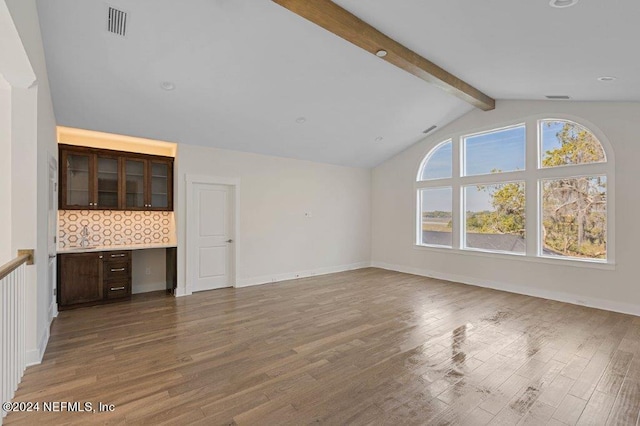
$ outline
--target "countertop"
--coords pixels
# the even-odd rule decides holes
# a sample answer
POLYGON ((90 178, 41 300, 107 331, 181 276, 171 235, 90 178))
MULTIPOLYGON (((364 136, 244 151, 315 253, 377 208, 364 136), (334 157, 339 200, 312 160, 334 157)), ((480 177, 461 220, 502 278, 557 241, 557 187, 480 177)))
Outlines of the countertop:
POLYGON ((177 243, 160 243, 156 244, 145 244, 123 245, 96 246, 84 247, 70 247, 56 250, 58 254, 71 253, 78 253, 93 252, 108 251, 131 250, 156 249, 168 248, 172 248, 177 247, 177 243))

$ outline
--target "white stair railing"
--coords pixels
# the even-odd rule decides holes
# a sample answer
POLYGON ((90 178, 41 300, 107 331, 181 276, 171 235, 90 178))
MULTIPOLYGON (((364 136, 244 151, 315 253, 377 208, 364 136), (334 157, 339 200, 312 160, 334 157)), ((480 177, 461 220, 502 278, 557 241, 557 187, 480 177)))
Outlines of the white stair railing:
MULTIPOLYGON (((26 275, 26 264, 33 264, 33 250, 20 250, 16 258, 0 268, 0 376, 1 380, 0 387, 0 402, 10 402, 14 395, 20 382, 26 367, 25 349, 25 297, 26 275)), ((0 419, 0 425, 7 412, 2 409, 0 419)))

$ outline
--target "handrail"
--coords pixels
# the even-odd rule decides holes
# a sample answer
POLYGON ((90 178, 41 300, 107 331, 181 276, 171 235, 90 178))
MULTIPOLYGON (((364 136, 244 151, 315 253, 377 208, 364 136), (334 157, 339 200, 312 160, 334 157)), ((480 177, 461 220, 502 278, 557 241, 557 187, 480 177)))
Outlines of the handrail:
POLYGON ((34 262, 34 250, 18 250, 18 256, 4 265, 0 267, 0 280, 4 278, 24 263, 31 266, 34 262))

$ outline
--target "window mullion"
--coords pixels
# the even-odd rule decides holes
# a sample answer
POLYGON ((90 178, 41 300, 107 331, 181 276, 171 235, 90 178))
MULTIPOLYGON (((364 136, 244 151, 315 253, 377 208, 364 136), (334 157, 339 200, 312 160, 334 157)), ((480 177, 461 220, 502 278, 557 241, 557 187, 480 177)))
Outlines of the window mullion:
POLYGON ((538 125, 537 121, 527 122, 526 133, 526 162, 525 185, 525 229, 526 237, 525 244, 527 256, 537 256, 539 252, 538 246, 540 238, 539 237, 541 223, 541 219, 539 214, 540 206, 538 185, 536 177, 538 166, 539 151, 538 130, 538 125))
POLYGON ((452 179, 448 178, 447 179, 443 179, 424 181, 416 182, 415 187, 415 189, 437 188, 444 187, 448 187, 452 185, 452 179))
POLYGON ((461 187, 460 180, 462 164, 463 160, 461 146, 461 138, 452 138, 452 156, 453 160, 452 175, 452 247, 458 249, 462 247, 462 242, 463 210, 461 196, 461 187))

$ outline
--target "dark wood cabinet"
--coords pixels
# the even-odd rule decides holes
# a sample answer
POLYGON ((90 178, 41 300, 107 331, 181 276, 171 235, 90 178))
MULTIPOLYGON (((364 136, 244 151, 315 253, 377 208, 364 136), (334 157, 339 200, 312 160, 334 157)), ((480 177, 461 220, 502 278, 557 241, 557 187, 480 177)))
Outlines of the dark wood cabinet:
POLYGON ((85 209, 92 208, 94 200, 94 195, 92 190, 94 178, 93 155, 88 152, 79 150, 61 149, 59 155, 60 162, 59 169, 60 176, 59 177, 60 187, 59 196, 60 198, 59 203, 60 209, 85 209))
POLYGON ((149 159, 147 164, 148 176, 148 209, 155 210, 173 210, 172 199, 173 201, 173 166, 172 162, 165 159, 149 159))
POLYGON ((131 266, 132 263, 130 251, 118 251, 116 252, 104 252, 103 271, 103 282, 105 298, 107 300, 116 299, 131 296, 131 290, 132 273, 131 266))
POLYGON ((102 300, 104 295, 102 281, 102 253, 75 253, 73 254, 63 254, 58 256, 58 289, 57 293, 59 306, 64 306, 94 302, 102 300))
POLYGON ((117 299, 128 298, 131 294, 131 251, 111 251, 107 252, 73 253, 58 254, 57 300, 60 309, 94 305, 117 299))
POLYGON ((124 158, 124 174, 125 186, 124 209, 129 210, 145 210, 148 203, 146 196, 147 192, 146 183, 146 162, 144 159, 134 158, 124 158))
POLYGON ((155 210, 162 211, 173 211, 173 158, 66 145, 59 145, 60 175, 59 208, 64 210, 79 209, 155 210))
POLYGON ((95 170, 94 193, 95 195, 93 207, 99 209, 118 209, 120 205, 120 177, 121 171, 120 160, 117 155, 97 154, 95 157, 95 170))
POLYGON ((124 210, 173 210, 173 159, 149 158, 125 158, 124 161, 123 173, 124 177, 124 210))

